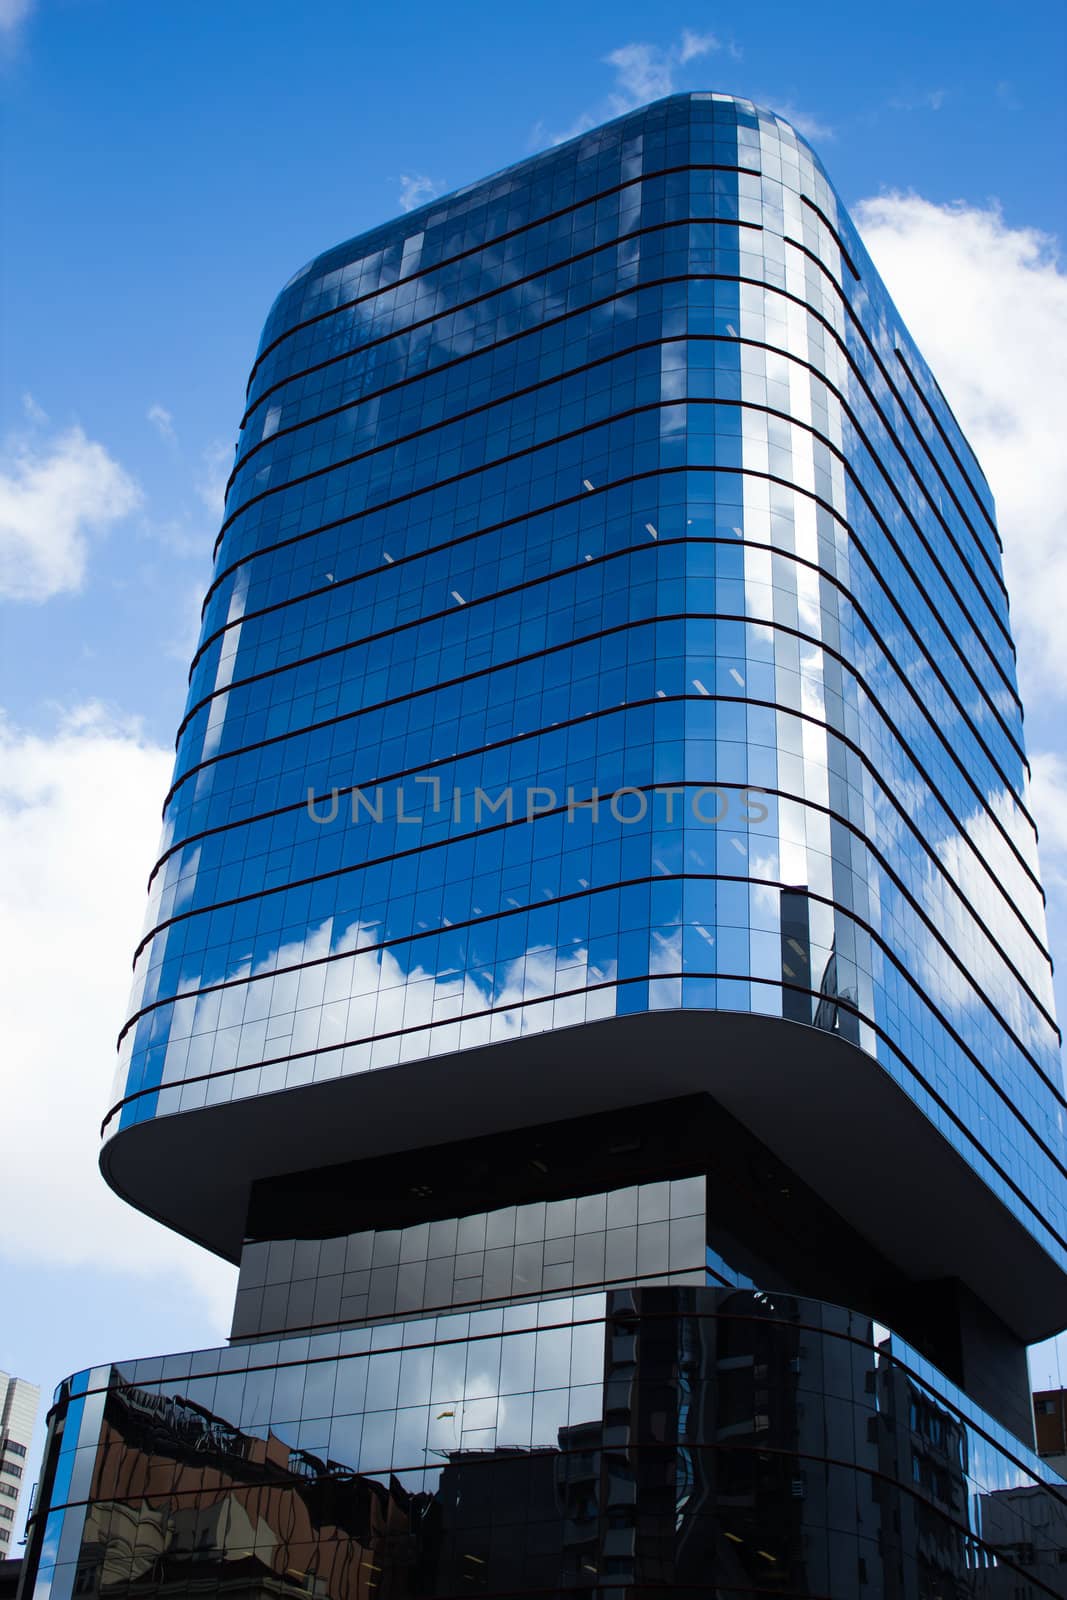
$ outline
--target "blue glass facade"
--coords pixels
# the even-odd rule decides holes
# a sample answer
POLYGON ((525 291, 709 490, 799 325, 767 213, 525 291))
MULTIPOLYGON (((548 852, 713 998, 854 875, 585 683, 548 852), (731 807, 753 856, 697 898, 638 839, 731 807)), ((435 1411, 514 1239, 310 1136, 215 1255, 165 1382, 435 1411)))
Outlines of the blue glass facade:
POLYGON ((782 1014, 784 985, 817 991, 828 966, 856 1034, 1063 1262, 1062 1088, 1007 609, 988 490, 951 415, 901 326, 814 156, 780 121, 723 100, 678 97, 320 257, 283 292, 264 329, 218 548, 121 1057, 120 1091, 107 1128, 607 1016, 680 1006, 782 1014), (790 974, 782 970, 780 888, 799 884, 809 891, 811 956, 790 974), (475 798, 511 786, 522 819, 530 788, 547 814, 508 827, 475 798), (597 817, 566 802, 640 789, 597 817), (753 821, 745 787, 767 791, 753 821))
MULTIPOLYGON (((1018 1531, 986 1537, 981 1516, 1025 1517, 1035 1464, 967 1442, 972 1428, 1027 1433, 1022 1345, 1067 1323, 1064 1095, 1011 634, 992 501, 980 468, 811 149, 780 118, 729 96, 673 96, 315 258, 278 296, 256 355, 196 654, 101 1162, 129 1199, 243 1265, 232 1355, 292 1374, 363 1349, 368 1326, 402 1346, 429 1310, 467 1317, 571 1317, 563 1295, 598 1290, 587 1364, 543 1414, 493 1400, 493 1421, 437 1444, 419 1356, 408 1416, 353 1439, 331 1399, 304 1429, 275 1397, 254 1419, 227 1397, 180 1401, 233 1433, 222 1454, 285 1442, 290 1496, 342 1465, 383 1524, 404 1524, 414 1565, 369 1562, 394 1588, 330 1571, 329 1595, 536 1592, 611 1584, 720 1592, 856 1593, 885 1558, 886 1522, 835 1543, 833 1514, 776 1486, 769 1557, 720 1516, 704 1450, 725 1424, 713 1370, 725 1295, 796 1294, 781 1324, 844 1318, 875 1365, 840 1471, 908 1485, 934 1522, 904 1545, 908 1582, 863 1593, 993 1594, 1018 1531), (656 1557, 608 1537, 622 1503, 562 1486, 570 1451, 607 1459, 613 1310, 652 1294, 670 1338, 705 1355, 661 1361, 646 1386, 667 1385, 677 1524, 656 1557), (557 1520, 572 1489, 601 1530, 518 1565, 473 1549, 429 1566, 412 1519, 461 1517, 449 1500, 470 1450, 507 1455, 531 1507, 551 1479, 557 1520), (597 1118, 697 1097, 718 1107, 711 1146, 753 1149, 732 1180, 744 1217, 714 1195, 714 1156, 669 1140, 625 1168, 597 1118), (957 1384, 912 1351, 892 1383, 936 1390, 943 1463, 884 1459, 877 1398, 888 1353, 870 1319, 895 1320, 957 1384), (478 1193, 451 1173, 423 1182, 420 1152, 551 1127, 478 1193), (577 1227, 575 1205, 707 1181, 692 1213, 637 1216, 577 1227), (585 1175, 559 1126, 592 1118, 585 1175)), ((137 1367, 73 1381, 62 1399, 85 1460, 81 1498, 104 1499, 101 1418, 139 1438, 156 1389, 137 1367)), ((72 1581, 88 1521, 41 1554, 72 1581)), ((760 1415, 788 1414, 798 1455, 796 1396, 778 1375, 760 1415)))

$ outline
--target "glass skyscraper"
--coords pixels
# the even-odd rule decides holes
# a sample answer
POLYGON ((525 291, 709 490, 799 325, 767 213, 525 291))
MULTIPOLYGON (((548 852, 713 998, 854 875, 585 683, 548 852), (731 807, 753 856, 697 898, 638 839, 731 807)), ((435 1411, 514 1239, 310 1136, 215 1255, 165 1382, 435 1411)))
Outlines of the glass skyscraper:
POLYGON ((321 1597, 500 1595, 941 1597, 1067 1594, 1067 1489, 1034 1456, 1025 1345, 1067 1325, 1064 1092, 1000 545, 986 479, 812 151, 781 118, 727 95, 674 95, 320 255, 290 281, 271 310, 255 362, 190 687, 101 1161, 110 1184, 143 1210, 241 1266, 229 1347, 82 1371, 58 1390, 27 1568, 41 1598, 209 1594, 321 1597))

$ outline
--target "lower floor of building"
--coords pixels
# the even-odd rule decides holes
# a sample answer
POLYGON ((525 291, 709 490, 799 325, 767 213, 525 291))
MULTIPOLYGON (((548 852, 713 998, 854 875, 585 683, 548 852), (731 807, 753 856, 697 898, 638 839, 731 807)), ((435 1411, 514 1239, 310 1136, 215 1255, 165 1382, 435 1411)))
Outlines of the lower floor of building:
POLYGON ((223 1348, 96 1368, 69 1379, 57 1391, 22 1586, 22 1600, 173 1600, 190 1597, 362 1600, 464 1596, 733 1597, 767 1595, 823 1600, 1017 1600, 1067 1593, 1067 1485, 903 1339, 867 1316, 815 1300, 704 1281, 543 1296, 441 1315, 412 1314, 320 1333, 253 1339, 223 1348))

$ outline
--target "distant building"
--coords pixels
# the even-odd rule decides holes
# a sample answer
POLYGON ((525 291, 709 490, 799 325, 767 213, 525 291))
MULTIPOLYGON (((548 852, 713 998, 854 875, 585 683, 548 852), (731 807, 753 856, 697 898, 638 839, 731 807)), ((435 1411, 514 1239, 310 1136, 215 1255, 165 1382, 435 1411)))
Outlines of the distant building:
POLYGON ((1067 1475, 1067 1399, 1067 1389, 1062 1389, 1034 1392, 1035 1429, 1038 1453, 1062 1476, 1067 1475))
POLYGON ((16 1542, 17 1514, 21 1492, 25 1482, 29 1449, 40 1397, 40 1388, 24 1380, 0 1371, 0 1563, 11 1555, 16 1542))

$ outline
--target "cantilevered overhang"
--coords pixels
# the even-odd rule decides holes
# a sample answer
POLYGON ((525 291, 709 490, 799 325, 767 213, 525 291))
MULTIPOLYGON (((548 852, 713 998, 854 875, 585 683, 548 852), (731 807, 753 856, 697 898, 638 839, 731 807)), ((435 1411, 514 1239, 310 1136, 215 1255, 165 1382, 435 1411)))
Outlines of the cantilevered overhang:
POLYGON ((1031 1232, 877 1061, 853 1044, 802 1024, 744 1014, 710 1011, 671 1011, 608 1019, 142 1122, 108 1137, 101 1152, 101 1169, 112 1188, 136 1207, 231 1261, 239 1257, 251 1185, 260 1178, 407 1151, 694 1093, 709 1094, 743 1124, 902 1272, 919 1281, 958 1277, 1024 1342, 1035 1342, 1067 1327, 1067 1275, 1038 1240, 1045 1224, 1035 1215, 1031 1232))

